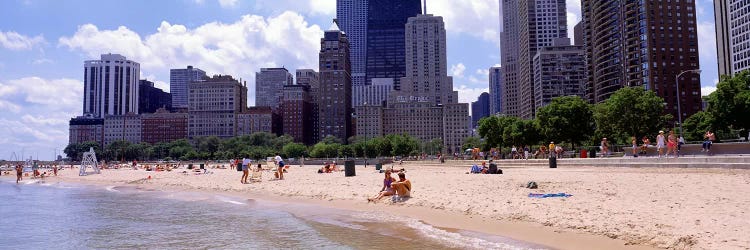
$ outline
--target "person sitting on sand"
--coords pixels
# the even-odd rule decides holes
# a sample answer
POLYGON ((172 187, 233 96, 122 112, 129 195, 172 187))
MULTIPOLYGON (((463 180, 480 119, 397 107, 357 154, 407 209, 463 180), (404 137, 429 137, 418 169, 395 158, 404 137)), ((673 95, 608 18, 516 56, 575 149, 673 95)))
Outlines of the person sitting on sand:
POLYGON ((376 201, 386 196, 390 196, 395 194, 395 190, 391 187, 391 184, 397 180, 391 176, 391 170, 386 170, 383 182, 383 186, 376 197, 370 198, 368 198, 368 201, 376 201))
POLYGON ((395 190, 397 195, 400 197, 410 197, 410 192, 412 188, 412 186, 410 180, 406 179, 405 174, 406 173, 398 173, 399 179, 397 182, 391 184, 391 187, 395 190))
POLYGON ((486 165, 486 162, 482 162, 482 168, 480 172, 483 174, 487 174, 489 173, 489 169, 486 165))

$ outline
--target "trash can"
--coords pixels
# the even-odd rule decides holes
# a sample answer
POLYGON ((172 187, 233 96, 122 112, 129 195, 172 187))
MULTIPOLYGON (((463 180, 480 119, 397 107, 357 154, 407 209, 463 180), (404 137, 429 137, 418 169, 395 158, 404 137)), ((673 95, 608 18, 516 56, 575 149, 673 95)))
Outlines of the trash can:
POLYGON ((205 168, 204 164, 200 164, 199 167, 199 169, 204 170, 202 169, 206 169, 205 168))
POLYGON ((557 168, 556 157, 550 157, 549 160, 549 168, 557 168))
POLYGON ((351 160, 346 160, 344 166, 345 164, 345 175, 346 177, 355 176, 355 161, 351 160))
POLYGON ((193 169, 193 164, 188 164, 188 168, 186 169, 193 169))
POLYGON ((596 158, 596 148, 592 148, 590 151, 591 153, 591 157, 589 158, 596 158))
POLYGON ((375 166, 375 169, 378 171, 382 169, 382 165, 381 163, 377 163, 375 166))
POLYGON ((586 149, 581 149, 580 156, 580 158, 586 158, 588 157, 588 153, 586 149))

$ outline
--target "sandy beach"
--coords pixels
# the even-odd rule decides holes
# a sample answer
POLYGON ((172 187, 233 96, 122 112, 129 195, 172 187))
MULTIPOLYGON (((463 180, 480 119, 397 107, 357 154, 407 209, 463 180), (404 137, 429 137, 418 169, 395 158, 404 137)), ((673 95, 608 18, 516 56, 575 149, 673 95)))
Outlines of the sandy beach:
POLYGON ((239 181, 241 174, 233 169, 209 169, 213 174, 183 174, 184 169, 167 172, 151 172, 130 169, 104 170, 99 175, 79 176, 77 169, 60 171, 60 176, 48 180, 106 185, 132 185, 161 190, 185 190, 228 193, 280 201, 310 203, 352 210, 379 210, 414 217, 437 226, 470 230, 500 235, 562 249, 641 249, 658 248, 681 249, 750 249, 750 214, 744 210, 750 207, 750 197, 741 191, 750 189, 750 171, 726 169, 628 168, 608 168, 586 167, 552 169, 539 167, 522 167, 502 166, 505 175, 484 175, 466 174, 469 162, 448 162, 442 165, 431 162, 409 162, 402 165, 413 185, 412 198, 402 202, 391 202, 388 198, 376 203, 368 203, 366 198, 376 194, 382 184, 382 174, 376 172, 372 166, 367 168, 357 167, 357 177, 344 177, 344 173, 321 174, 315 173, 320 166, 292 166, 284 181, 272 180, 271 172, 264 172, 261 183, 243 184, 239 181), (530 193, 568 193, 574 196, 566 198, 528 198, 530 193), (539 189, 534 190, 523 187, 529 180, 539 183, 539 189))

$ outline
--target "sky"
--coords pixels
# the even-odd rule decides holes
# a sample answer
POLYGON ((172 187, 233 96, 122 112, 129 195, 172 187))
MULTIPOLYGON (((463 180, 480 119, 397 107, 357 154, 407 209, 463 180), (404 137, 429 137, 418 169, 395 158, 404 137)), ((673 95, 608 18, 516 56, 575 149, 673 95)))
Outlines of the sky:
MULTIPOLYGON (((127 1, 65 0, 0 0, 0 159, 13 160, 31 156, 43 160, 50 160, 68 144, 68 120, 82 113, 83 65, 85 60, 97 60, 103 52, 121 54, 141 64, 141 78, 154 81, 156 86, 168 91, 169 69, 190 65, 203 69, 209 74, 229 74, 248 82, 250 105, 254 104, 254 74, 262 67, 285 67, 291 71, 300 68, 317 68, 319 42, 324 31, 332 27, 332 20, 335 16, 335 0, 131 0, 127 1)), ((488 92, 488 68, 500 64, 499 24, 499 0, 428 0, 428 13, 444 17, 448 39, 448 71, 454 78, 454 89, 458 91, 460 102, 472 102, 483 92, 488 92)), ((713 91, 718 81, 713 10, 713 2, 709 0, 696 0, 702 88, 704 95, 713 91)), ((581 20, 580 0, 567 0, 567 19, 571 38, 574 25, 581 20)))

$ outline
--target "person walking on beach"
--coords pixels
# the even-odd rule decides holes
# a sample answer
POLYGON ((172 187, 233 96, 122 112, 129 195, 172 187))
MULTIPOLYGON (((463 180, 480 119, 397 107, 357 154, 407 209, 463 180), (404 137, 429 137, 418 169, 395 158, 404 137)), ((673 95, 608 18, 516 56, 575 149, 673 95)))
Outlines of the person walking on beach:
POLYGON ((249 159, 245 158, 242 159, 241 167, 243 174, 241 178, 241 183, 244 184, 248 184, 247 177, 248 179, 249 173, 249 167, 251 163, 251 162, 249 159))
POLYGON ((284 163, 282 158, 280 155, 276 155, 274 158, 274 160, 278 166, 277 171, 279 180, 283 180, 283 175, 284 163))
POLYGON ((658 157, 661 158, 665 147, 666 141, 665 143, 664 131, 659 131, 659 134, 656 139, 657 141, 657 145, 656 145, 658 153, 658 157))
POLYGON ((16 169, 17 179, 17 183, 18 183, 22 180, 23 168, 20 164, 16 166, 15 171, 16 169))
POLYGON ((636 136, 634 136, 631 138, 632 148, 632 153, 633 157, 638 157, 637 150, 638 146, 637 145, 637 141, 636 136))
POLYGON ((57 176, 58 171, 58 167, 59 166, 55 165, 54 164, 53 169, 54 176, 57 176))
POLYGON ((607 157, 609 153, 609 145, 607 139, 608 138, 603 138, 600 144, 601 152, 602 150, 602 155, 603 157, 607 157))
POLYGON ((396 194, 400 197, 398 198, 405 197, 410 197, 410 192, 412 188, 410 180, 406 179, 405 174, 406 173, 401 172, 397 175, 399 176, 399 180, 396 182, 391 184, 391 186, 396 192, 396 194))
POLYGON ((674 133, 674 130, 671 130, 667 138, 667 152, 664 157, 668 157, 671 151, 672 152, 674 153, 674 157, 677 158, 677 139, 674 133))
POLYGON ((712 144, 715 139, 715 134, 709 130, 704 134, 704 139, 705 139, 702 145, 702 152, 709 152, 711 148, 712 144))

